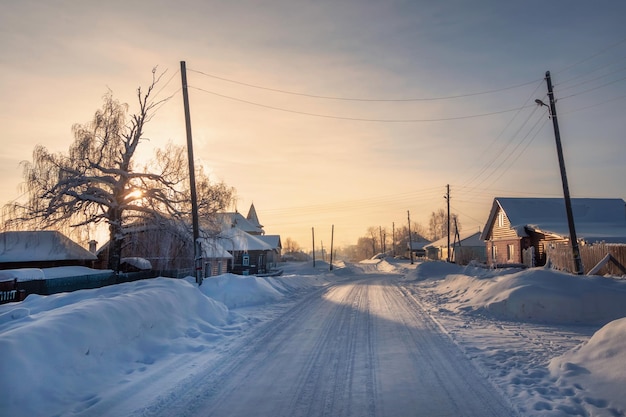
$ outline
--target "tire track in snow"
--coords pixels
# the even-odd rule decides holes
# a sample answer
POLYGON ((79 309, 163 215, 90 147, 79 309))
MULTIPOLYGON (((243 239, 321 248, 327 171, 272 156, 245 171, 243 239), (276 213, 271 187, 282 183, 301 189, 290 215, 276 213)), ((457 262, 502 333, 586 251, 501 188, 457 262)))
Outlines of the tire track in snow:
POLYGON ((357 279, 334 284, 307 295, 275 319, 253 330, 243 341, 225 350, 219 359, 192 375, 169 394, 164 394, 155 406, 135 415, 220 416, 246 416, 250 415, 303 417, 322 416, 362 416, 429 415, 462 417, 515 415, 461 353, 414 300, 403 293, 397 283, 398 276, 387 274, 368 274, 357 279))

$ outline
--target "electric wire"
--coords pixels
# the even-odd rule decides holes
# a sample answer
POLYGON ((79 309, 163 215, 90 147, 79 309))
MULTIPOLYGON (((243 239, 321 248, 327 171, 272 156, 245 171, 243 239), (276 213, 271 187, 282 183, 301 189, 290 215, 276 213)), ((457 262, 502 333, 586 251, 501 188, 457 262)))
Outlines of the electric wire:
POLYGON ((581 95, 603 88, 621 81, 626 80, 626 77, 624 77, 619 79, 608 82, 592 88, 568 95, 559 97, 559 100, 564 100, 573 97, 581 95))
POLYGON ((626 38, 624 38, 619 41, 606 47, 591 55, 570 65, 555 72, 556 73, 562 73, 570 70, 573 68, 578 66, 599 56, 603 54, 609 50, 614 48, 622 44, 626 43, 626 38))
MULTIPOLYGON (((619 58, 604 65, 588 71, 580 73, 578 75, 568 79, 564 81, 555 82, 554 85, 555 89, 557 86, 560 90, 567 89, 571 88, 567 85, 579 79, 598 72, 605 69, 609 68, 615 64, 626 60, 626 55, 619 58)), ((610 73, 618 72, 622 69, 614 71, 610 73)))
MULTIPOLYGON (((513 122, 521 113, 522 109, 526 108, 527 104, 535 97, 537 91, 543 83, 543 79, 535 88, 525 101, 522 106, 509 121, 505 126, 489 145, 485 149, 482 153, 483 155, 486 154, 486 150, 494 146, 496 142, 500 140, 506 130, 511 126, 513 122)), ((465 181, 465 185, 462 187, 465 188, 466 187, 478 178, 488 169, 493 165, 497 159, 508 145, 504 146, 498 154, 492 157, 489 163, 487 164, 468 180, 465 181)), ((510 139, 509 142, 513 140, 514 139, 510 139)))
POLYGON ((361 98, 351 97, 329 96, 290 91, 282 89, 271 88, 226 78, 207 73, 199 70, 187 69, 190 71, 212 78, 252 88, 275 92, 283 94, 319 99, 343 101, 376 102, 404 102, 431 101, 448 100, 490 94, 514 89, 526 86, 538 81, 534 80, 500 88, 470 93, 456 95, 432 97, 412 98, 361 98))
POLYGON ((301 111, 272 106, 233 97, 225 95, 194 86, 188 87, 202 92, 230 100, 247 104, 272 110, 314 117, 341 120, 361 122, 399 123, 414 123, 437 122, 460 120, 484 117, 518 111, 522 108, 519 107, 510 109, 477 114, 425 119, 389 119, 367 118, 347 117, 301 111))
POLYGON ((626 98, 626 95, 623 95, 616 97, 602 101, 601 102, 590 105, 583 107, 562 112, 559 113, 561 114, 568 114, 580 111, 599 106, 615 101, 617 101, 626 98))
MULTIPOLYGON (((467 191, 471 191, 477 188, 499 171, 502 166, 508 161, 517 150, 521 144, 525 141, 530 133, 537 125, 543 118, 537 118, 537 120, 533 126, 529 130, 526 134, 505 157, 500 159, 500 163, 485 177, 479 182, 467 191)), ((538 106, 525 121, 523 125, 518 130, 511 138, 511 139, 507 144, 504 149, 506 149, 518 136, 522 129, 528 122, 538 109, 538 106)), ((499 178, 510 168, 510 164, 501 174, 498 178, 499 178)))
MULTIPOLYGON (((489 184, 491 185, 499 180, 517 161, 525 152, 537 136, 542 130, 549 119, 545 118, 540 126, 535 133, 522 149, 506 168, 500 172, 500 174, 489 184)), ((528 133, 529 134, 535 128, 537 124, 535 124, 528 133)), ((523 143, 526 137, 519 143, 523 143)), ((539 122, 542 119, 538 119, 539 122)), ((499 168, 503 164, 500 164, 499 168)), ((518 148, 516 147, 514 151, 518 148)))
MULTIPOLYGON (((168 86, 175 76, 179 74, 181 70, 177 70, 174 74, 173 73, 162 87, 154 94, 153 99, 156 99, 163 90, 168 86)), ((164 72, 162 75, 163 75, 166 73, 164 72)))
POLYGON ((561 92, 569 90, 589 83, 595 81, 605 78, 616 73, 622 72, 622 71, 626 70, 626 67, 622 67, 620 68, 612 71, 600 76, 594 78, 588 79, 579 83, 569 86, 564 87, 559 89, 559 92, 561 92))

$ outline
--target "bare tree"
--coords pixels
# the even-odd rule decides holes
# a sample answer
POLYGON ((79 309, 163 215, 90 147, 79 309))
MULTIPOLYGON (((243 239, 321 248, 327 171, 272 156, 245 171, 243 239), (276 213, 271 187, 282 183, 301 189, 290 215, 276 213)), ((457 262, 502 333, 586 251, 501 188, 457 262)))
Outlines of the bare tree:
MULTIPOLYGON (((370 256, 374 256, 377 252, 377 244, 379 241, 380 237, 379 228, 375 226, 371 226, 367 228, 367 233, 369 236, 370 241, 372 249, 372 255, 370 256)), ((382 251, 382 241, 380 246, 382 251)))
MULTIPOLYGON (((440 209, 436 212, 432 212, 431 217, 429 221, 429 228, 430 238, 434 241, 438 240, 448 235, 448 228, 447 215, 445 209, 440 209)), ((460 232, 461 226, 457 214, 451 213, 450 216, 450 220, 451 228, 450 233, 453 234, 454 232, 453 227, 456 218, 456 223, 460 232)))
MULTIPOLYGON (((186 154, 184 148, 171 145, 165 150, 159 150, 154 160, 142 169, 137 169, 135 162, 138 148, 143 141, 144 127, 154 115, 156 108, 165 100, 155 101, 152 97, 153 91, 163 74, 158 75, 154 68, 151 83, 145 91, 140 87, 137 91, 139 110, 128 116, 128 106, 115 100, 110 92, 105 95, 102 108, 96 112, 92 121, 86 124, 73 125, 74 140, 67 154, 52 153, 42 146, 37 146, 33 152, 33 161, 24 163, 24 177, 28 198, 25 204, 13 203, 10 208, 11 218, 5 226, 31 224, 38 228, 60 227, 69 225, 75 227, 97 224, 107 224, 110 234, 108 268, 118 272, 125 226, 141 219, 176 218, 183 221, 189 217, 190 203, 186 154)), ((233 191, 222 184, 213 187, 205 176, 200 176, 197 185, 200 203, 199 208, 208 213, 224 206, 232 197, 233 191)))
POLYGON ((285 240, 284 244, 284 248, 283 248, 285 253, 293 253, 301 251, 301 247, 300 246, 296 241, 289 237, 288 236, 285 240))
MULTIPOLYGON (((409 230, 407 226, 401 226, 395 229, 395 240, 396 250, 400 253, 404 253, 408 250, 409 244, 409 230)), ((425 236, 427 235, 426 228, 418 222, 411 222, 411 242, 421 242, 428 239, 425 236)))

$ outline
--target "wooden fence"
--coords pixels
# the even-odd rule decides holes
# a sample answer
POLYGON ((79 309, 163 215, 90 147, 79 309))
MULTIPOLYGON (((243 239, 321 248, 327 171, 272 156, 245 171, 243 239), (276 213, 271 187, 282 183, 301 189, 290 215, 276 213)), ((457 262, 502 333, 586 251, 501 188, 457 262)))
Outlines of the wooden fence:
MULTIPOLYGON (((588 273, 609 254, 618 262, 623 266, 626 266, 626 244, 619 244, 597 243, 595 244, 579 246, 581 259, 583 264, 584 274, 588 273)), ((550 245, 545 249, 551 266, 555 269, 571 272, 575 270, 572 251, 570 244, 562 244, 550 245)), ((601 275, 624 276, 624 274, 620 268, 612 262, 609 262, 595 273, 601 275)))

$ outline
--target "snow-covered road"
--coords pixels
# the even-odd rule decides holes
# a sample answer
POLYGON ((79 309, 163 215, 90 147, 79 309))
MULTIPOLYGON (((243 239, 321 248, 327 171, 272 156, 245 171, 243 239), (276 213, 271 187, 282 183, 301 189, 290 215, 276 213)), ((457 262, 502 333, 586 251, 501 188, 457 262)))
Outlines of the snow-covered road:
POLYGON ((154 413, 158 415, 213 416, 407 416, 412 415, 435 416, 508 416, 515 415, 498 392, 475 368, 397 281, 397 276, 386 274, 371 274, 359 280, 333 284, 308 295, 278 317, 253 331, 245 343, 234 349, 227 350, 209 366, 179 387, 180 393, 169 393, 154 413))
POLYGON ((17 417, 44 416, 263 416, 470 416, 613 417, 626 415, 623 392, 626 333, 626 281, 596 277, 579 277, 539 268, 524 271, 484 269, 430 261, 414 266, 405 262, 373 260, 343 266, 329 273, 328 265, 284 264, 286 272, 282 277, 260 277, 226 274, 209 278, 199 288, 193 279, 159 278, 48 296, 30 296, 23 302, 0 305, 0 353, 7 372, 0 372, 0 415, 17 417))

